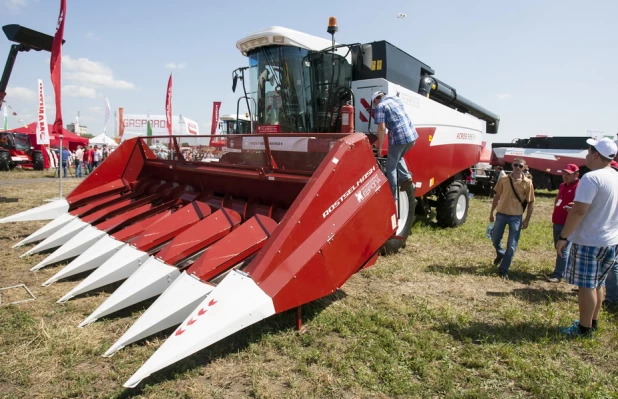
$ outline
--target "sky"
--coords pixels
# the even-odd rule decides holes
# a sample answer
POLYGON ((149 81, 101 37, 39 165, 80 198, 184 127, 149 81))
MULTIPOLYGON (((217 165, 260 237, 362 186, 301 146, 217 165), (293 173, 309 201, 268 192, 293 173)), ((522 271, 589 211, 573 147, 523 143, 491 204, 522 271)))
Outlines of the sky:
MULTIPOLYGON (((440 80, 455 88, 458 93, 500 116, 500 129, 498 135, 485 135, 488 142, 504 142, 541 134, 553 136, 585 136, 591 131, 614 135, 618 132, 618 50, 617 1, 526 0, 512 1, 481 0, 424 2, 408 0, 339 2, 319 0, 308 2, 271 0, 267 2, 183 0, 170 1, 154 0, 67 0, 62 69, 62 108, 64 124, 72 123, 80 111, 80 125, 87 125, 90 134, 102 133, 105 125, 105 97, 109 98, 112 110, 106 133, 114 137, 113 112, 122 106, 130 114, 164 114, 168 75, 173 72, 173 112, 198 121, 202 135, 209 133, 213 101, 222 101, 221 114, 235 114, 239 92, 231 93, 232 71, 249 62, 235 47, 236 42, 251 33, 269 26, 282 26, 329 39, 326 29, 329 15, 337 17, 339 29, 335 39, 341 43, 363 43, 386 40, 431 66, 440 80), (406 18, 396 18, 402 12, 406 18)), ((50 52, 19 53, 8 87, 6 101, 10 108, 9 127, 17 127, 35 120, 37 112, 37 78, 44 81, 48 123, 53 123, 55 111, 49 68, 50 52)), ((18 24, 53 36, 59 11, 60 0, 0 0, 0 25, 18 24)), ((8 56, 11 43, 2 35, 0 39, 0 58, 8 56)))

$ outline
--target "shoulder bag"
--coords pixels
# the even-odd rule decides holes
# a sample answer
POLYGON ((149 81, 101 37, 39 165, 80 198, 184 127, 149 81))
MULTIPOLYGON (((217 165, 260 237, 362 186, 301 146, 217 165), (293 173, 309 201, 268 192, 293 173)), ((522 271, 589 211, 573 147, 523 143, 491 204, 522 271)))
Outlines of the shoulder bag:
MULTIPOLYGON (((511 176, 509 176, 509 180, 513 191, 517 199, 521 204, 523 208, 524 213, 525 212, 529 201, 525 200, 523 202, 519 196, 519 195, 514 186, 513 180, 511 176)), ((523 176, 522 179, 524 179, 523 176)))

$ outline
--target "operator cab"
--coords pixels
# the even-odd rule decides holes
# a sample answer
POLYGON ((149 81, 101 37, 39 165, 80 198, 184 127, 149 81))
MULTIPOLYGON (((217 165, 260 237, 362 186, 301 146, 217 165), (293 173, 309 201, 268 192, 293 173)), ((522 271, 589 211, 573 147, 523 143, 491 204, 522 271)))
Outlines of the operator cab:
POLYGON ((14 150, 28 152, 32 149, 30 141, 28 135, 24 134, 16 133, 4 132, 0 134, 0 147, 11 150, 14 150))
POLYGON ((224 115, 220 116, 220 121, 218 126, 220 134, 224 135, 243 134, 251 134, 251 126, 249 116, 241 115, 238 116, 229 114, 231 115, 224 115))
MULTIPOLYGON (((366 85, 358 84, 353 93, 353 82, 384 80, 394 87, 403 88, 439 103, 462 114, 470 114, 486 123, 486 133, 498 133, 499 116, 463 97, 452 87, 436 79, 432 68, 388 42, 380 41, 364 44, 341 45, 329 40, 281 27, 270 27, 252 34, 237 42, 236 46, 250 61, 247 69, 249 85, 247 96, 253 101, 247 104, 258 125, 276 125, 281 133, 306 133, 339 132, 341 107, 351 102, 358 109, 366 108, 367 112, 371 106, 353 97, 366 85)), ((358 131, 369 131, 369 125, 357 126, 358 131)))

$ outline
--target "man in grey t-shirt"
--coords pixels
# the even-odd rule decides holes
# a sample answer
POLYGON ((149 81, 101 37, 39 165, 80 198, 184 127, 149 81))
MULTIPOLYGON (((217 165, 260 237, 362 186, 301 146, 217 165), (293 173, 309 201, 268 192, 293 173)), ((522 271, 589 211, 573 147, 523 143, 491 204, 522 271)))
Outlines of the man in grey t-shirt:
POLYGON ((573 207, 569 213, 564 227, 556 244, 556 250, 560 257, 568 239, 572 244, 566 271, 566 281, 579 287, 578 300, 580 317, 572 326, 561 328, 559 332, 572 336, 589 336, 596 329, 598 316, 603 300, 603 285, 610 270, 616 266, 618 251, 618 181, 615 171, 609 166, 617 152, 617 145, 612 140, 605 138, 600 140, 588 139, 590 147, 586 156, 586 165, 591 171, 584 175, 581 179, 576 192, 573 207))

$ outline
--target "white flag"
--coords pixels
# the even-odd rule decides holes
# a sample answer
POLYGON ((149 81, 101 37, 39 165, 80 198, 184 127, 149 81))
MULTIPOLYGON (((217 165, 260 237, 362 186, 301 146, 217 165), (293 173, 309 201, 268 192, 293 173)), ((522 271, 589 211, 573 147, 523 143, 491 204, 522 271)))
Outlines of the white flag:
POLYGON ((4 108, 3 109, 4 113, 3 130, 8 130, 8 110, 7 112, 8 105, 6 104, 4 104, 4 108))
POLYGON ((106 96, 105 100, 106 104, 105 118, 104 129, 104 134, 106 134, 106 130, 107 124, 111 110, 110 104, 108 99, 106 96))
POLYGON ((36 133, 36 143, 40 145, 43 144, 48 145, 50 144, 49 129, 47 122, 46 116, 45 105, 45 100, 42 80, 38 79, 38 99, 39 103, 38 110, 38 115, 36 133))

